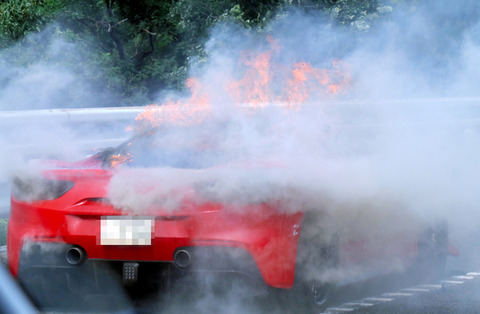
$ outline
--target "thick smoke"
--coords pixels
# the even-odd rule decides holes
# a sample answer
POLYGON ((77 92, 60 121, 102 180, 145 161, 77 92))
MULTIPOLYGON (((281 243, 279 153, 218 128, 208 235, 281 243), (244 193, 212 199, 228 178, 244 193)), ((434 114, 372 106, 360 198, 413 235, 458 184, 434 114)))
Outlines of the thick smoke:
MULTIPOLYGON (((394 239, 418 233, 424 223, 445 219, 450 225, 451 242, 463 250, 463 262, 473 267, 479 246, 468 239, 477 237, 479 222, 477 183, 480 173, 478 162, 480 156, 478 115, 480 95, 477 85, 480 72, 479 4, 474 1, 462 4, 443 1, 425 1, 413 11, 396 7, 386 21, 378 20, 369 32, 347 30, 332 25, 327 17, 294 11, 286 13, 268 25, 268 35, 229 25, 219 25, 212 30, 207 46, 208 61, 192 63, 191 73, 200 84, 194 92, 209 104, 208 115, 200 118, 188 117, 181 122, 163 123, 151 137, 154 145, 134 151, 132 164, 154 166, 155 170, 125 168, 112 178, 109 193, 110 201, 119 208, 141 212, 154 206, 161 207, 168 213, 179 211, 184 200, 191 197, 198 201, 212 200, 234 205, 234 210, 242 210, 245 204, 282 200, 281 211, 292 212, 303 208, 325 214, 316 231, 327 238, 339 233, 350 239, 394 239), (342 62, 341 70, 347 77, 337 94, 328 93, 318 80, 301 105, 285 106, 286 84, 294 63, 306 62, 318 69, 328 69, 333 76, 333 62, 342 62), (243 82, 251 69, 243 62, 268 51, 270 55, 269 80, 259 87, 268 90, 267 98, 260 92, 249 98, 243 95, 260 86, 238 83, 236 93, 230 82, 243 82), (255 109, 255 99, 266 105, 255 109), (143 175, 131 175, 132 171, 143 175)), ((75 74, 64 69, 57 71, 49 63, 32 67, 33 71, 19 70, 3 62, 0 80, 7 82, 1 90, 0 105, 4 109, 29 107, 35 98, 42 109, 56 102, 62 88, 75 81, 75 74), (19 93, 26 86, 35 86, 36 90, 19 93), (54 84, 46 83, 45 76, 52 78, 54 84)), ((353 273, 364 274, 366 269, 351 268, 317 276, 344 280, 353 273)), ((399 263, 392 258, 384 268, 399 269, 399 263)), ((192 103, 179 97, 187 109, 192 103)), ((254 79, 262 80, 261 72, 255 72, 254 79)), ((49 138, 56 138, 48 133, 40 133, 49 138)))
MULTIPOLYGON (((38 163, 30 161, 38 159, 79 160, 92 153, 92 149, 103 148, 106 144, 101 142, 107 138, 127 138, 123 131, 128 123, 114 121, 102 124, 86 121, 71 122, 76 118, 70 117, 69 113, 60 111, 54 112, 50 109, 106 107, 118 104, 118 96, 107 92, 103 85, 94 86, 86 81, 84 76, 80 75, 79 66, 86 67, 85 57, 75 45, 55 35, 59 30, 56 25, 52 25, 39 33, 30 35, 22 41, 0 52, 0 123, 0 144, 3 151, 1 159, 0 173, 3 179, 0 183, 0 215, 8 215, 9 185, 7 181, 11 178, 23 178, 27 181, 41 179, 33 177, 39 174, 38 163)), ((92 73, 97 69, 88 69, 87 72, 92 73)))
MULTIPOLYGON (((180 210, 182 201, 171 196, 187 186, 197 188, 192 195, 206 197, 201 192, 207 190, 207 196, 224 203, 245 204, 280 199, 285 206, 280 209, 292 212, 301 208, 329 212, 330 217, 325 227, 354 239, 360 236, 388 239, 418 233, 422 224, 430 221, 447 220, 451 226, 452 241, 460 247, 466 231, 473 232, 479 220, 475 182, 480 175, 477 161, 479 156, 477 115, 478 97, 476 60, 478 56, 478 5, 461 6, 457 4, 430 1, 413 13, 397 9, 387 21, 370 33, 350 32, 332 26, 323 17, 294 12, 276 20, 269 26, 268 36, 221 24, 213 29, 207 46, 208 62, 193 68, 192 73, 202 86, 196 92, 206 96, 211 107, 211 116, 187 126, 188 132, 179 132, 176 125, 160 127, 154 141, 169 140, 163 149, 174 143, 188 143, 195 149, 206 140, 214 151, 206 158, 198 150, 190 157, 202 159, 201 165, 182 165, 198 169, 178 172, 168 168, 146 176, 148 185, 156 185, 149 192, 148 197, 131 189, 131 176, 120 173, 112 182, 110 195, 114 204, 123 208, 148 207, 163 203, 168 211, 180 210), (300 106, 286 109, 284 95, 289 66, 305 60, 316 68, 333 69, 332 60, 341 61, 346 78, 338 95, 327 94, 319 83, 300 106), (247 84, 248 79, 264 79, 262 71, 251 73, 252 55, 260 55, 269 51, 269 66, 262 69, 270 75, 264 85, 247 84), (239 102, 230 82, 237 82, 242 94, 254 93, 252 98, 242 95, 242 107, 234 104, 239 102), (252 109, 248 106, 256 101, 267 102, 265 107, 252 109)), ((162 158, 151 153, 149 162, 162 166, 162 158)))

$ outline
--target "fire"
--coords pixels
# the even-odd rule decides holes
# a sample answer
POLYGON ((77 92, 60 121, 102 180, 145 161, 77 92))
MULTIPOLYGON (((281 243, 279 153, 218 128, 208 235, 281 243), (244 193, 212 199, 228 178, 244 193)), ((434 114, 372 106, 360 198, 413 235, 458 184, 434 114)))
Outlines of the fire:
POLYGON ((137 134, 152 135, 162 126, 169 123, 174 123, 180 125, 188 125, 200 123, 208 116, 212 109, 207 96, 202 93, 201 85, 196 78, 189 78, 186 83, 186 86, 192 91, 192 96, 186 101, 179 100, 175 101, 170 100, 160 106, 158 104, 148 105, 145 110, 135 118, 136 123, 134 127, 129 127, 128 130, 133 130, 137 134))
POLYGON ((337 94, 349 85, 350 78, 343 70, 343 64, 339 61, 332 61, 332 67, 329 69, 321 69, 313 67, 310 63, 302 62, 296 63, 294 68, 292 71, 292 78, 288 82, 285 102, 291 105, 298 105, 303 103, 312 95, 316 94, 320 96, 332 96, 337 94))
POLYGON ((132 158, 130 154, 128 153, 124 155, 119 153, 120 154, 113 154, 109 156, 109 162, 110 166, 114 168, 118 168, 127 162, 132 162, 133 159, 132 158))
MULTIPOLYGON (((307 62, 303 61, 291 65, 275 64, 275 57, 279 56, 283 47, 270 35, 266 39, 270 46, 268 50, 257 52, 243 52, 240 62, 240 66, 245 69, 243 77, 237 80, 231 79, 226 82, 224 90, 218 90, 231 95, 234 105, 252 107, 256 109, 273 103, 282 105, 286 108, 299 110, 302 104, 313 99, 321 99, 337 95, 347 89, 350 83, 351 79, 346 70, 344 63, 338 60, 333 60, 328 68, 318 68, 307 62)), ((198 80, 195 78, 191 78, 186 81, 186 85, 191 91, 191 97, 186 100, 169 100, 161 105, 156 104, 147 106, 144 112, 137 116, 135 126, 129 128, 139 134, 154 134, 158 128, 168 124, 185 125, 198 124, 207 119, 213 110, 209 97, 198 80)))
POLYGON ((248 68, 243 79, 236 81, 230 83, 230 89, 237 103, 262 104, 268 103, 271 98, 268 86, 271 81, 270 66, 271 51, 265 52, 257 55, 250 53, 243 56, 243 64, 247 66, 248 68))
POLYGON ((296 63, 292 67, 271 63, 275 53, 280 53, 281 47, 277 42, 270 40, 273 49, 255 54, 249 52, 243 56, 241 63, 247 68, 243 78, 237 81, 233 81, 227 86, 237 104, 247 104, 252 105, 257 108, 273 103, 282 104, 286 107, 298 109, 300 105, 304 103, 309 99, 313 97, 327 97, 337 95, 348 87, 351 79, 346 73, 344 64, 338 60, 332 61, 331 67, 324 69, 314 67, 312 64, 303 61, 296 63))

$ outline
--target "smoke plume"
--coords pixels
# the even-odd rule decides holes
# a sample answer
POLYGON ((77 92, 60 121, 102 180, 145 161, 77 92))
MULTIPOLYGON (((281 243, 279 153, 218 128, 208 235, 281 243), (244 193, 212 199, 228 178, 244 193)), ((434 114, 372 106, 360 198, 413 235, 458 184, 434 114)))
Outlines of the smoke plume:
MULTIPOLYGON (((192 88, 192 99, 181 95, 158 99, 158 104, 173 103, 182 113, 179 119, 148 124, 152 130, 137 124, 133 135, 148 133, 149 145, 134 148, 132 164, 119 170, 109 185, 109 199, 119 208, 141 212, 156 206, 169 213, 180 210, 184 198, 193 197, 198 201, 212 200, 232 205, 236 211, 248 204, 281 200, 281 211, 292 212, 302 208, 327 214, 318 229, 330 236, 339 232, 348 238, 392 239, 417 232, 423 223, 445 219, 450 225, 451 241, 465 251, 478 250, 478 244, 468 240, 478 235, 479 214, 477 184, 480 175, 479 90, 477 85, 480 74, 479 4, 475 2, 423 1, 415 9, 398 6, 384 19, 380 19, 366 32, 363 26, 356 30, 333 25, 327 17, 293 10, 286 12, 270 23, 262 33, 226 24, 214 26, 206 46, 208 59, 192 61, 190 72, 196 83, 192 88), (297 84, 289 85, 299 70, 309 70, 297 84)), ((14 68, 2 61, 0 80, 6 82, 0 90, 1 109, 25 108, 34 103, 42 108, 64 104, 61 91, 75 82, 75 74, 68 69, 59 69, 49 64, 39 64, 27 70, 14 68)), ((321 275, 344 279, 359 269, 350 269, 341 274, 333 273, 321 275)), ((462 263, 473 266, 477 254, 465 253, 462 263)), ((391 260, 386 267, 397 269, 397 264, 391 260)), ((48 133, 41 133, 43 138, 56 138, 48 133)), ((77 136, 67 136, 67 143, 77 136)), ((28 126, 24 134, 32 134, 28 126)))

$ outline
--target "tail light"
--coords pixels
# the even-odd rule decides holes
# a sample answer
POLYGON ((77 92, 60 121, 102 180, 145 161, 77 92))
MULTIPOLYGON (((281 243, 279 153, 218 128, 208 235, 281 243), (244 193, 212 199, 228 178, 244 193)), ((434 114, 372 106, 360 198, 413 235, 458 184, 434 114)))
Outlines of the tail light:
POLYGON ((74 185, 75 183, 71 181, 61 180, 56 180, 41 178, 23 178, 21 179, 17 177, 12 180, 12 195, 16 200, 30 202, 40 200, 52 200, 60 197, 70 190, 74 185))

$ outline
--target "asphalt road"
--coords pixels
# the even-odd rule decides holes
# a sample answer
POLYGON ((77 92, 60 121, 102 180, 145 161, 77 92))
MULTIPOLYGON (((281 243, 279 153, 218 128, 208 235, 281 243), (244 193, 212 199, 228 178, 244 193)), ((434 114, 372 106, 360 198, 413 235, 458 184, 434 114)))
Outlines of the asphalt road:
MULTIPOLYGON (((455 237, 457 243, 463 243, 464 247, 460 247, 463 254, 459 257, 449 257, 445 274, 440 278, 425 278, 422 274, 408 273, 392 274, 339 287, 333 294, 329 306, 323 313, 386 313, 480 313, 480 264, 480 244, 475 239, 480 239, 480 235, 473 236, 468 232, 469 243, 460 236, 455 237)), ((303 312, 284 308, 267 294, 261 291, 256 295, 252 295, 252 290, 246 291, 241 288, 231 289, 222 292, 218 295, 211 294, 203 287, 193 287, 196 293, 183 293, 178 291, 172 295, 154 295, 149 302, 140 305, 128 302, 125 313, 183 313, 187 312, 204 313, 277 313, 286 314, 303 312)), ((98 303, 103 311, 108 313, 112 304, 105 296, 99 295, 98 303)), ((6 254, 5 247, 0 247, 0 258, 4 259, 6 254)))
MULTIPOLYGON (((443 277, 434 279, 426 278, 418 273, 406 273, 392 274, 339 287, 333 294, 329 306, 323 313, 335 314, 340 313, 393 313, 480 313, 480 271, 473 271, 453 270, 449 268, 443 277)), ((241 287, 226 287, 226 290, 213 293, 205 287, 205 283, 193 285, 185 291, 176 291, 172 293, 152 295, 151 299, 141 303, 129 302, 119 295, 122 302, 114 301, 118 304, 123 303, 120 309, 126 313, 184 313, 188 312, 203 313, 277 313, 281 314, 298 313, 304 313, 300 310, 288 309, 283 307, 267 293, 261 289, 250 289, 246 290, 241 287)), ((112 309, 112 296, 110 291, 103 295, 98 295, 95 299, 89 298, 90 302, 95 302, 93 309, 108 313, 112 309)), ((51 307, 46 313, 59 311, 51 307)), ((75 307, 63 309, 75 311, 75 307)))
POLYGON ((442 278, 434 280, 423 278, 418 274, 406 274, 392 275, 344 287, 337 291, 336 299, 323 313, 376 313, 380 314, 399 313, 480 313, 480 272, 474 271, 466 272, 449 270, 442 278))
POLYGON ((464 276, 456 276, 439 285, 422 285, 402 290, 397 293, 387 294, 381 295, 393 301, 378 302, 374 305, 360 308, 354 313, 480 313, 480 273, 469 273, 464 276))
MULTIPOLYGON (((322 314, 357 313, 389 314, 408 313, 480 313, 480 272, 469 272, 462 274, 450 275, 435 281, 427 281, 405 274, 388 276, 342 287, 333 295, 334 299, 330 305, 322 314)), ((251 295, 247 298, 237 291, 236 293, 227 292, 220 297, 204 296, 199 298, 188 294, 180 293, 175 297, 166 299, 160 303, 154 303, 144 308, 146 314, 152 310, 159 313, 183 313, 187 312, 204 313, 277 313, 281 314, 298 313, 305 313, 299 309, 289 309, 281 307, 278 303, 264 295, 257 299, 253 298, 251 295)))
POLYGON ((480 232, 475 228, 461 228, 457 226, 451 233, 451 240, 460 251, 460 257, 448 257, 445 273, 441 278, 436 279, 426 278, 419 274, 411 274, 407 273, 387 276, 366 282, 354 284, 339 290, 336 299, 325 312, 330 313, 426 313, 480 313, 480 232))

